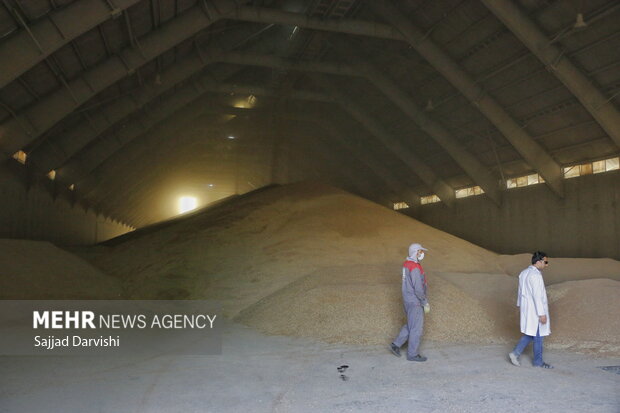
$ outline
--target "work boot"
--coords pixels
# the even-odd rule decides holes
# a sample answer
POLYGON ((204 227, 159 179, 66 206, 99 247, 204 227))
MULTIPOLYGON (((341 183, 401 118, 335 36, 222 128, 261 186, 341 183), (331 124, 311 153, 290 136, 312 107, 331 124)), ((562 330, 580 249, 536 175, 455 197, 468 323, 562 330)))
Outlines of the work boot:
POLYGON ((520 363, 519 358, 515 353, 511 352, 508 355, 510 360, 512 364, 516 366, 520 366, 520 363))
POLYGON ((409 361, 424 362, 428 359, 426 358, 428 357, 422 356, 419 354, 411 358, 408 357, 407 360, 409 361))
POLYGON ((393 354, 398 357, 401 357, 400 348, 393 343, 392 342, 389 348, 392 353, 393 354))

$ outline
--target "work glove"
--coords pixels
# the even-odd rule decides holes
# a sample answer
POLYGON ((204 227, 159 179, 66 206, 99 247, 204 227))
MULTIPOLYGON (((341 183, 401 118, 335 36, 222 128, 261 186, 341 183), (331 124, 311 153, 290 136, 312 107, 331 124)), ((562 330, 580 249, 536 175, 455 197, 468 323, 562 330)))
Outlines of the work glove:
POLYGON ((424 309, 424 313, 427 314, 430 312, 430 304, 426 303, 423 307, 424 309))

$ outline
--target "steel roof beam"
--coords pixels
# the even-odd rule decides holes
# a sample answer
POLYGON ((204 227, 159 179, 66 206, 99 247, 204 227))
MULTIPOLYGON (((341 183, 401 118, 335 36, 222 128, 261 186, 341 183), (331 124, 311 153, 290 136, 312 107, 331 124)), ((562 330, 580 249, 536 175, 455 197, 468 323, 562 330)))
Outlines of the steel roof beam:
POLYGON ((565 85, 580 102, 619 147, 620 147, 620 113, 604 94, 599 91, 592 83, 560 49, 548 41, 547 37, 537 25, 527 17, 519 7, 510 0, 482 0, 486 7, 511 30, 514 35, 565 85))
POLYGON ((343 64, 335 62, 319 62, 307 61, 299 62, 291 60, 263 54, 248 52, 218 51, 216 50, 210 53, 204 54, 207 60, 233 64, 257 66, 287 70, 306 71, 314 71, 329 74, 358 77, 363 75, 357 68, 348 64, 343 64))
MULTIPOLYGON (((38 171, 45 173, 60 166, 98 136, 118 122, 181 82, 185 81, 211 63, 220 62, 248 65, 256 65, 270 67, 287 67, 301 70, 305 69, 344 75, 360 75, 359 71, 349 66, 337 64, 321 63, 312 63, 307 65, 273 57, 252 53, 242 53, 218 51, 214 51, 187 58, 160 74, 160 84, 156 86, 146 85, 131 96, 123 96, 90 116, 90 120, 81 122, 52 141, 48 139, 29 155, 29 160, 38 171), (52 147, 60 150, 48 150, 52 147)), ((209 81, 208 75, 204 75, 203 81, 209 81)))
MULTIPOLYGON (((178 129, 179 118, 170 120, 167 125, 154 131, 156 137, 154 141, 152 132, 143 138, 148 139, 148 145, 132 145, 129 149, 129 153, 123 152, 121 160, 115 158, 113 165, 106 164, 104 169, 97 174, 105 175, 108 192, 102 193, 100 187, 94 196, 96 204, 106 205, 112 208, 125 208, 125 204, 129 201, 133 205, 140 203, 140 199, 144 198, 144 193, 152 192, 149 187, 144 186, 144 182, 150 182, 157 181, 162 170, 152 166, 153 163, 158 164, 163 161, 170 152, 170 138, 174 136, 178 129), (123 171, 130 167, 133 175, 137 161, 138 162, 139 176, 143 178, 139 181, 135 180, 128 180, 123 177, 123 171), (153 154, 146 154, 149 148, 165 146, 163 157, 153 159, 153 154), (114 174, 112 181, 108 181, 110 168, 114 174)), ((188 116, 186 111, 180 114, 187 124, 201 111, 194 110, 192 115, 188 116)), ((175 141, 175 145, 187 145, 191 143, 192 137, 185 137, 179 142, 175 141)), ((221 115, 229 113, 226 107, 214 112, 221 115)))
MULTIPOLYGON (((23 112, 20 117, 24 120, 26 127, 12 119, 0 125, 0 149, 7 158, 17 151, 24 148, 38 137, 81 105, 101 91, 132 73, 146 63, 212 24, 214 20, 207 18, 197 6, 163 25, 158 29, 143 37, 137 50, 130 47, 125 49, 120 56, 113 56, 101 64, 85 73, 80 77, 68 83, 67 87, 72 93, 61 89, 38 102, 23 112)), ((227 2, 230 8, 235 3, 227 2)))
POLYGON ((399 182, 392 174, 389 168, 371 156, 368 151, 363 151, 348 138, 349 134, 340 127, 337 122, 333 119, 331 114, 324 113, 318 114, 294 114, 286 113, 283 116, 289 119, 313 124, 322 129, 332 136, 331 143, 339 148, 343 148, 345 153, 350 153, 356 158, 385 183, 382 185, 398 196, 398 201, 405 201, 413 208, 420 204, 420 198, 417 193, 399 182))
POLYGON ((224 13, 223 17, 235 20, 262 23, 297 26, 302 28, 351 34, 393 40, 405 40, 402 34, 396 29, 389 25, 376 22, 345 19, 333 20, 326 20, 320 17, 311 17, 303 14, 283 11, 267 8, 263 8, 247 6, 242 6, 235 9, 228 13, 224 13))
MULTIPOLYGON (((164 119, 193 99, 188 97, 180 101, 170 100, 165 103, 170 107, 162 112, 158 110, 148 117, 143 116, 141 121, 132 121, 120 131, 122 135, 116 139, 106 139, 91 147, 77 158, 57 170, 57 178, 67 183, 77 183, 83 196, 87 196, 96 186, 99 179, 91 175, 84 182, 80 181, 80 177, 88 174, 125 144, 143 133, 159 121, 164 119)), ((417 173, 424 176, 428 185, 436 191, 441 198, 449 203, 455 192, 433 174, 429 167, 419 161, 414 163, 417 173)), ((293 92, 291 97, 296 98, 329 101, 329 97, 307 93, 293 92)), ((209 91, 228 93, 231 91, 240 90, 232 85, 209 85, 209 91)), ((419 198, 416 194, 401 187, 399 194, 407 198, 411 204, 415 206, 414 200, 419 198)), ((397 143, 402 153, 408 153, 412 156, 403 159, 401 155, 397 154, 407 164, 411 166, 414 155, 403 146, 397 143)), ((245 89, 245 92, 257 95, 271 95, 270 91, 257 88, 245 89)), ((382 131, 375 121, 374 126, 374 131, 382 136, 387 136, 386 131, 382 131)), ((195 91, 186 92, 182 90, 172 96, 190 94, 195 97, 195 91)), ((350 110, 348 103, 340 101, 342 106, 350 110)), ((364 118, 363 114, 355 117, 359 120, 364 118)))
POLYGON ((175 136, 178 126, 174 130, 170 128, 160 131, 156 131, 147 137, 149 145, 145 147, 141 145, 127 147, 128 154, 123 153, 125 163, 119 167, 116 161, 112 170, 113 176, 107 168, 102 174, 106 179, 98 182, 97 192, 88 197, 88 201, 98 208, 104 207, 109 210, 123 210, 131 217, 133 222, 139 225, 141 217, 135 206, 143 198, 145 193, 149 194, 158 191, 157 185, 149 185, 144 183, 161 182, 161 173, 166 174, 175 158, 179 158, 180 154, 175 152, 175 146, 188 146, 191 142, 192 136, 175 136), (127 176, 127 166, 131 171, 131 176, 127 176), (176 140, 169 139, 174 135, 176 140))
MULTIPOLYGON (((205 55, 206 61, 221 61, 221 62, 272 67, 279 67, 297 70, 312 70, 324 73, 357 76, 365 75, 383 91, 428 133, 438 141, 449 153, 489 195, 495 202, 499 203, 500 195, 497 184, 488 171, 457 143, 442 126, 428 118, 421 110, 416 108, 414 103, 390 80, 375 70, 370 69, 362 70, 347 65, 323 63, 302 64, 292 63, 288 60, 252 53, 216 52, 205 55)), ((138 94, 138 103, 127 97, 111 106, 112 115, 108 109, 93 117, 95 123, 103 126, 92 133, 84 133, 88 125, 79 125, 60 137, 60 142, 54 142, 55 147, 59 146, 68 157, 84 146, 89 141, 123 117, 138 109, 139 103, 144 104, 153 97, 146 94, 138 94), (126 99, 128 104, 122 104, 126 99)), ((31 159, 35 165, 40 165, 40 170, 44 172, 57 167, 61 164, 55 152, 45 150, 33 153, 31 159), (49 160, 56 160, 55 166, 51 161, 43 162, 46 155, 49 160)), ((199 68, 201 63, 195 58, 185 63, 194 68, 199 68)), ((167 85, 172 84, 177 81, 170 82, 162 77, 162 84, 167 85)), ((169 70, 166 74, 181 69, 178 65, 169 70)), ((160 88, 154 90, 160 93, 160 88)), ((358 64, 368 66, 362 62, 358 64)))
MULTIPOLYGON (((149 60, 157 56, 213 22, 196 8, 186 12, 155 31, 143 37, 138 50, 128 48, 119 56, 114 56, 95 68, 91 69, 80 78, 68 83, 66 89, 59 91, 44 99, 25 111, 18 122, 12 119, 0 126, 0 149, 8 157, 26 146, 80 105, 100 91, 131 73, 149 60)), ((370 22, 348 21, 332 22, 281 11, 240 7, 234 8, 233 13, 227 13, 227 8, 221 5, 217 8, 224 14, 217 19, 232 17, 245 18, 252 15, 255 21, 274 20, 278 22, 299 23, 309 27, 327 30, 338 30, 350 33, 384 36, 391 39, 397 32, 389 26, 370 22)), ((230 7, 232 3, 222 3, 230 7)))
MULTIPOLYGON (((368 199, 377 199, 377 187, 382 188, 382 183, 373 175, 368 173, 368 171, 360 167, 359 163, 351 162, 343 166, 343 159, 346 159, 347 152, 340 147, 336 147, 336 152, 334 146, 329 143, 326 139, 319 136, 314 136, 317 140, 320 146, 314 146, 314 153, 319 156, 323 156, 325 160, 329 163, 336 172, 347 180, 343 183, 347 183, 354 188, 354 191, 368 199), (373 182, 371 186, 374 190, 367 187, 371 180, 373 182), (320 150, 322 146, 325 150, 320 150)), ((313 145, 307 145, 310 147, 313 145)))
POLYGON ((70 158, 111 127, 167 91, 171 90, 174 86, 188 79, 205 66, 203 62, 197 55, 184 60, 182 64, 173 65, 170 69, 160 75, 161 85, 145 85, 131 96, 125 95, 106 105, 90 115, 90 120, 82 121, 70 129, 55 137, 53 141, 49 139, 45 140, 38 148, 29 154, 29 160, 36 169, 44 172, 61 166, 70 158), (60 149, 60 152, 48 150, 52 147, 60 149))
MULTIPOLYGON (((196 112, 198 108, 202 108, 199 113, 208 112, 235 114, 235 115, 260 112, 264 112, 266 109, 242 109, 230 107, 226 108, 219 106, 208 105, 200 103, 202 104, 193 104, 186 109, 191 112, 196 112)), ((93 176, 78 185, 81 194, 87 192, 83 196, 89 197, 94 195, 99 199, 103 199, 113 195, 109 191, 105 194, 95 193, 95 183, 99 182, 99 177, 104 173, 100 171, 93 176)), ((415 199, 420 200, 416 193, 414 198, 406 198, 413 205, 415 205, 415 199)), ((400 201, 408 192, 400 190, 400 201)), ((115 171, 119 167, 106 165, 107 169, 111 168, 115 171)), ((194 117, 200 116, 198 114, 191 116, 194 117)), ((368 196, 367 191, 365 196, 368 196)), ((365 180, 369 179, 367 176, 365 180)), ((409 193, 413 193, 410 190, 409 193)))
POLYGON ((446 205, 451 206, 455 199, 455 194, 453 189, 434 173, 432 169, 407 146, 402 144, 399 140, 395 138, 381 126, 379 121, 372 115, 341 91, 339 87, 323 76, 316 75, 311 77, 342 106, 342 108, 361 124, 410 168, 411 171, 421 178, 424 183, 435 192, 446 205))
MULTIPOLYGON (((116 153, 91 172, 87 178, 79 182, 76 187, 81 198, 99 205, 106 199, 125 199, 130 195, 123 195, 126 191, 130 194, 140 190, 140 182, 134 181, 128 182, 125 178, 129 170, 145 179, 151 179, 161 163, 166 163, 175 147, 183 147, 189 144, 193 138, 191 134, 178 134, 179 124, 186 125, 203 116, 212 105, 214 99, 210 96, 197 100, 194 104, 186 106, 183 111, 178 111, 155 128, 149 129, 147 133, 139 133, 140 139, 133 139, 125 144, 122 152, 116 153), (123 189, 119 191, 119 185, 123 185, 123 189)), ((218 119, 211 122, 210 132, 219 132, 224 133, 223 126, 230 123, 228 119, 218 119)))
POLYGON ((478 185, 483 189, 488 197, 498 205, 501 203, 501 193, 499 189, 499 181, 491 174, 489 170, 467 151, 461 143, 442 125, 425 114, 408 95, 391 79, 382 71, 377 68, 368 57, 358 53, 354 53, 349 49, 345 49, 344 45, 338 44, 338 51, 345 56, 357 66, 376 87, 380 90, 426 133, 437 142, 472 179, 478 185))
MULTIPOLYGON (((36 169, 43 172, 58 168, 88 144, 115 124, 146 105, 154 99, 192 77, 212 63, 218 62, 218 53, 211 52, 205 55, 196 49, 197 54, 191 55, 162 72, 158 73, 159 77, 157 83, 144 85, 130 94, 121 95, 112 102, 101 107, 95 113, 89 114, 87 119, 51 139, 47 138, 36 148, 28 154, 30 164, 36 169), (58 150, 49 150, 53 148, 58 150)), ((241 31, 232 36, 228 34, 221 42, 233 44, 237 42, 237 37, 246 37, 247 31, 241 31)), ((79 110, 86 112, 91 108, 86 107, 79 110)), ((204 75, 203 80, 209 81, 208 75, 204 75)))
MULTIPOLYGON (((132 159, 145 159, 149 158, 149 162, 141 161, 140 168, 143 178, 140 182, 136 181, 128 185, 122 185, 128 180, 121 176, 122 169, 119 170, 119 162, 115 160, 114 165, 105 165, 105 170, 97 173, 109 177, 108 170, 119 171, 114 178, 116 181, 108 183, 109 190, 105 193, 98 192, 91 197, 97 205, 105 205, 109 208, 114 209, 124 206, 128 199, 132 199, 134 205, 142 198, 145 191, 150 191, 144 186, 144 181, 150 181, 157 180, 157 175, 161 172, 150 166, 153 162, 151 156, 145 156, 143 152, 135 152, 139 148, 135 147, 129 150, 132 155, 122 154, 125 169, 132 159), (119 185, 123 187, 119 191, 119 185)), ((314 145, 312 149, 316 156, 326 157, 326 161, 339 166, 338 173, 330 173, 331 177, 342 175, 346 180, 341 182, 354 186, 356 191, 371 199, 376 198, 376 194, 363 185, 371 181, 377 184, 376 177, 370 176, 357 164, 353 164, 354 172, 350 171, 346 168, 342 168, 342 159, 337 159, 333 151, 320 151, 314 145)), ((154 142, 150 136, 148 147, 159 146, 172 136, 178 128, 178 119, 174 119, 168 126, 154 132, 161 137, 154 142)), ((238 108, 229 108, 221 107, 213 113, 223 114, 238 113, 238 108)), ((245 109, 245 112, 256 112, 253 110, 245 109)), ((185 119, 191 119, 187 115, 183 114, 185 119)), ((159 161, 155 158, 154 163, 158 165, 159 161)), ((188 144, 187 139, 181 144, 188 144)), ((169 149, 163 152, 169 153, 169 149)))
MULTIPOLYGON (((371 169, 375 174, 389 180, 394 191, 398 197, 398 201, 405 200, 414 209, 419 204, 419 195, 404 185, 397 183, 391 175, 389 169, 384 166, 377 166, 381 164, 372 160, 368 154, 363 154, 358 150, 354 153, 364 157, 366 163, 373 163, 375 167, 371 169)), ((112 197, 116 199, 117 195, 113 195, 109 192, 103 194, 95 193, 96 185, 99 181, 98 176, 105 173, 100 171, 95 175, 91 176, 79 184, 80 193, 87 192, 81 196, 90 197, 95 196, 99 199, 108 199, 112 197)), ((219 107, 215 108, 211 105, 211 109, 202 109, 209 111, 214 110, 218 113, 238 114, 241 112, 248 112, 248 109, 226 108, 219 107)), ((193 105, 187 110, 192 111, 196 107, 204 106, 200 104, 193 105)), ((118 169, 118 168, 106 165, 106 168, 118 169)), ((342 141, 347 140, 343 137, 342 141)), ((251 111, 256 113, 256 110, 251 111)), ((121 200, 124 197, 120 196, 121 200)), ((287 115, 285 117, 291 117, 287 115)))
POLYGON ((66 91, 61 90, 51 95, 24 111, 21 115, 22 122, 16 122, 12 119, 0 126, 0 150, 7 158, 33 141, 80 105, 102 90, 133 72, 146 63, 220 19, 229 18, 254 16, 256 21, 263 22, 272 19, 289 19, 292 23, 299 22, 313 28, 324 30, 339 30, 344 32, 389 38, 394 38, 395 30, 389 26, 370 22, 346 20, 335 22, 322 20, 292 13, 249 7, 235 7, 231 1, 219 0, 218 9, 222 14, 215 19, 209 19, 197 6, 163 25, 157 30, 144 36, 136 50, 132 47, 126 48, 120 55, 112 57, 68 84, 67 89, 73 91, 74 98, 66 91))
MULTIPOLYGON (((363 183, 367 183, 371 181, 375 181, 373 185, 384 189, 385 185, 381 183, 376 175, 368 174, 369 170, 364 168, 360 167, 363 163, 354 162, 352 167, 343 169, 339 167, 340 174, 344 173, 348 183, 356 187, 358 192, 370 199, 377 199, 376 192, 370 192, 364 186, 360 185, 360 176, 363 183), (355 169, 354 174, 349 169, 355 169)), ((244 109, 220 106, 215 107, 211 105, 209 112, 221 114, 236 114, 234 115, 262 112, 264 112, 264 109, 244 109)), ((97 198, 104 199, 108 199, 112 196, 116 199, 124 199, 123 195, 106 193, 108 194, 96 194, 97 198)), ((288 121, 301 120, 294 116, 286 115, 280 116, 288 121)), ((313 137, 325 144, 326 140, 319 135, 313 135, 313 137)), ((331 151, 326 151, 334 162, 333 150, 333 146, 330 146, 331 151)), ((334 164, 342 166, 342 158, 334 164)), ((119 168, 106 165, 106 169, 112 168, 115 170, 119 168)), ((402 195, 393 197, 395 198, 402 199, 402 195)), ((339 144, 337 148, 342 153, 341 147, 339 144)), ((124 192, 132 192, 131 189, 124 192)))
POLYGON ((2 88, 62 47, 76 38, 137 3, 140 0, 114 0, 115 9, 111 9, 107 2, 103 0, 78 0, 61 9, 50 12, 43 18, 30 26, 31 36, 26 30, 22 30, 4 42, 0 42, 0 62, 12 62, 0 66, 0 88, 2 88))
POLYGON ((400 30, 410 45, 452 84, 498 128, 506 138, 528 163, 541 174, 550 188, 560 197, 564 195, 564 190, 560 165, 517 123, 495 99, 490 96, 449 56, 410 22, 411 21, 390 2, 386 1, 377 2, 368 0, 367 4, 377 13, 400 30))
MULTIPOLYGON (((143 114, 130 121, 112 137, 102 139, 95 145, 91 145, 86 150, 81 152, 79 158, 75 158, 57 170, 56 178, 68 184, 76 183, 82 193, 89 184, 85 184, 80 180, 87 175, 118 150, 136 137, 144 133, 161 121, 165 120, 174 113, 200 97, 207 92, 250 94, 262 96, 271 96, 275 94, 270 90, 259 87, 250 87, 231 84, 215 84, 203 80, 187 85, 152 109, 149 114, 143 114)), ((295 99, 326 101, 330 101, 330 97, 314 92, 295 91, 288 96, 295 99)))

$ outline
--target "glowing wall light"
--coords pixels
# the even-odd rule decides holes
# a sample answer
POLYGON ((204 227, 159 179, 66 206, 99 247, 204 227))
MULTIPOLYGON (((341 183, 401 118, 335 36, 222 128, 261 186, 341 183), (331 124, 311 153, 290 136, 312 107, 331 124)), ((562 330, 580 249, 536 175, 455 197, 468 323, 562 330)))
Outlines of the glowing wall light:
POLYGON ((236 99, 233 105, 234 107, 239 108, 252 108, 256 105, 257 101, 257 100, 256 96, 252 95, 250 95, 246 98, 240 97, 236 99))
POLYGON ((192 210, 196 209, 197 205, 197 198, 193 197, 184 196, 179 198, 179 213, 182 214, 192 210))

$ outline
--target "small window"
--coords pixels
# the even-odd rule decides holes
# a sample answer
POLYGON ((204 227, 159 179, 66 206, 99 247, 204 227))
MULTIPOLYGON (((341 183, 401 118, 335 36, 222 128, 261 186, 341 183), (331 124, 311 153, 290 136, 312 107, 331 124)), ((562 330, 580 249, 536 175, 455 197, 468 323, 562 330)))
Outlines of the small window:
POLYGON ((430 195, 421 197, 421 205, 433 203, 440 202, 440 198, 437 195, 433 194, 434 195, 430 195))
POLYGON ((511 178, 506 181, 506 185, 508 189, 544 183, 545 181, 538 173, 528 175, 514 178, 511 178))
POLYGON ((393 204, 393 209, 396 210, 406 209, 410 207, 409 206, 406 202, 398 202, 393 204))
POLYGON ((459 189, 455 191, 455 194, 456 198, 463 198, 469 196, 468 193, 468 188, 462 188, 464 189, 459 189))
POLYGON ((620 157, 614 157, 616 158, 612 158, 605 160, 606 166, 606 171, 616 170, 620 169, 620 157))
POLYGON ((573 178, 579 176, 579 167, 577 166, 573 166, 569 167, 565 167, 564 170, 564 178, 569 179, 569 178, 573 178))
POLYGON ((616 157, 603 160, 585 163, 568 167, 563 168, 564 176, 566 179, 584 175, 596 174, 619 169, 620 157, 616 157))
POLYGON ((511 178, 507 180, 507 188, 516 188, 517 186, 517 182, 516 178, 511 178))
POLYGON ((579 171, 580 175, 588 175, 593 173, 593 168, 592 163, 586 163, 588 164, 583 164, 579 166, 579 171))
POLYGON ((596 161, 592 163, 592 169, 594 174, 599 173, 605 172, 606 171, 605 166, 606 168, 606 163, 603 159, 603 161, 596 161))
POLYGON ((474 187, 469 187, 456 190, 455 193, 456 198, 462 198, 483 194, 484 190, 478 186, 472 186, 474 187))
POLYGON ((13 158, 19 162, 23 164, 25 164, 27 159, 27 154, 21 150, 13 154, 13 158))
POLYGON ((527 185, 531 185, 538 184, 539 182, 539 175, 537 174, 532 174, 527 176, 527 185))

